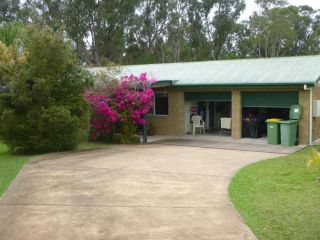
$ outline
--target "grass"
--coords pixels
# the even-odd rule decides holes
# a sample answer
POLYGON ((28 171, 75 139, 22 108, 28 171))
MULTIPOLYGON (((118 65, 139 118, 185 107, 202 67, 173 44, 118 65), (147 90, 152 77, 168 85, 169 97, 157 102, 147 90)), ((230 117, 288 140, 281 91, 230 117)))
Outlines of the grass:
POLYGON ((1 197, 3 193, 4 193, 25 163, 33 157, 34 156, 28 155, 15 155, 8 153, 8 150, 5 144, 0 143, 0 197, 1 197))
MULTIPOLYGON (((12 154, 8 152, 8 149, 5 144, 4 144, 0 142, 0 197, 2 196, 16 176, 27 161, 34 157, 36 156, 34 155, 22 155, 12 154)), ((84 142, 86 143, 81 143, 78 148, 77 151, 81 151, 99 149, 105 148, 111 145, 109 144, 100 143, 84 142)))
POLYGON ((311 155, 311 148, 306 148, 298 152, 287 156, 256 163, 248 166, 239 171, 233 179, 229 187, 229 192, 230 198, 237 210, 249 226, 259 239, 286 239, 305 240, 320 239, 320 184, 316 183, 316 179, 318 174, 315 168, 307 168, 307 163, 311 155))

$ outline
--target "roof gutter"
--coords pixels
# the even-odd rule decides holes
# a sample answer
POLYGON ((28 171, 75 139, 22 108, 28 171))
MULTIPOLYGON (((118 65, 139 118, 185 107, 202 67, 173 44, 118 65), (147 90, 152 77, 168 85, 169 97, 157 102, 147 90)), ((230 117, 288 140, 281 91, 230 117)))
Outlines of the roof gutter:
POLYGON ((308 87, 312 87, 315 86, 315 83, 310 83, 304 84, 300 83, 301 84, 293 83, 264 83, 262 84, 178 84, 180 85, 173 84, 172 87, 179 88, 205 88, 209 87, 218 88, 232 88, 236 87, 239 88, 258 87, 256 88, 265 87, 300 87, 298 88, 304 87, 305 84, 308 87))

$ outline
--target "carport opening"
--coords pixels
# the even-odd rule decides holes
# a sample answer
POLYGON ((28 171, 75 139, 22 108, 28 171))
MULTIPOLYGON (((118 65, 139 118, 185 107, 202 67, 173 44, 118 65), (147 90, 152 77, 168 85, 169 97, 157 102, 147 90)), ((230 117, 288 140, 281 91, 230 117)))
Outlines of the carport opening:
MULTIPOLYGON (((193 125, 191 120, 193 115, 199 115, 205 123, 206 134, 219 135, 221 122, 221 118, 231 118, 231 92, 215 91, 211 92, 205 91, 202 92, 198 91, 193 91, 184 93, 185 101, 185 133, 189 134, 193 132, 193 125)), ((231 131, 231 126, 230 126, 227 132, 229 136, 231 131)))
MULTIPOLYGON (((191 120, 193 115, 199 115, 205 122, 206 135, 220 135, 221 125, 221 118, 231 118, 231 101, 186 101, 186 134, 192 134, 192 122, 191 120)), ((231 129, 225 131, 223 135, 231 136, 231 129)))
POLYGON ((270 118, 279 118, 285 120, 289 119, 289 116, 290 108, 288 107, 243 107, 242 112, 242 137, 245 138, 263 138, 267 136, 267 125, 265 121, 270 118))

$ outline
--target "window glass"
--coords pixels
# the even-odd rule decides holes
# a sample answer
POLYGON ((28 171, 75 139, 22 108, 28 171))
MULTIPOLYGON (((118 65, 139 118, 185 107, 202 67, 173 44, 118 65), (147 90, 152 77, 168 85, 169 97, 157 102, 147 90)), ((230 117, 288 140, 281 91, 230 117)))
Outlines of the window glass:
POLYGON ((156 91, 154 101, 154 114, 159 115, 168 115, 168 93, 157 93, 156 91))

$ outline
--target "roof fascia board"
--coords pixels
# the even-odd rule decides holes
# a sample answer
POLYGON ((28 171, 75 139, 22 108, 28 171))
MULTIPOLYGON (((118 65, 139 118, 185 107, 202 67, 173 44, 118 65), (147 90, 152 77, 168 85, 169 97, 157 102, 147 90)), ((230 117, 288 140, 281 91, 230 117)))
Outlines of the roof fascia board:
POLYGON ((178 88, 206 88, 210 87, 217 88, 226 88, 224 87, 233 88, 233 87, 240 88, 244 88, 253 87, 257 88, 272 87, 302 87, 305 85, 309 86, 313 86, 316 84, 312 83, 308 83, 304 84, 305 83, 298 84, 289 83, 285 84, 198 84, 200 85, 192 84, 186 84, 174 85, 171 87, 178 88))

